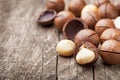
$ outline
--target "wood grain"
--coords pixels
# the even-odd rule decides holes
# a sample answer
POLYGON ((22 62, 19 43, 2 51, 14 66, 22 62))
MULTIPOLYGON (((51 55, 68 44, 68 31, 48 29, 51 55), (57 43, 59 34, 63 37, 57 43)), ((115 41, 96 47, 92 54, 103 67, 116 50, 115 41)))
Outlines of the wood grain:
MULTIPOLYGON (((56 29, 54 25, 48 28, 49 27, 43 27, 35 22, 38 17, 40 12, 41 12, 46 9, 45 6, 47 0, 0 0, 0 80, 120 80, 120 65, 109 65, 103 64, 103 62, 101 58, 99 58, 99 59, 94 66, 84 67, 81 66, 76 63, 73 57, 69 57, 67 58, 59 56, 55 50, 56 45, 60 40, 64 39, 63 35, 56 29)), ((84 0, 88 3, 90 3, 94 2, 94 0, 84 0)), ((68 4, 70 0, 65 0, 66 4, 68 4)))
POLYGON ((27 1, 21 0, 0 0, 0 12, 1 16, 0 25, 0 63, 0 78, 3 80, 8 79, 13 80, 40 80, 49 78, 52 74, 53 75, 51 79, 55 79, 56 77, 56 56, 54 51, 55 44, 58 38, 57 37, 56 33, 57 33, 55 29, 52 27, 48 29, 46 28, 44 28, 36 23, 36 20, 39 14, 42 10, 44 10, 45 1, 43 0, 25 0, 27 1), (45 66, 48 65, 50 66, 45 66))

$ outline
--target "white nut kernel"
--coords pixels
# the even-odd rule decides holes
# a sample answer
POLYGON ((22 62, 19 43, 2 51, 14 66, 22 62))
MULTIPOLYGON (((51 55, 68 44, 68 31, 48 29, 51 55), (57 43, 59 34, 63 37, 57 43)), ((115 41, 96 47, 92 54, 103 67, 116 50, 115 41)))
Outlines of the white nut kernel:
POLYGON ((77 53, 76 58, 77 63, 81 64, 85 64, 89 63, 93 61, 95 57, 95 55, 93 51, 86 48, 83 48, 77 53))
POLYGON ((114 20, 113 20, 116 27, 116 28, 120 29, 120 17, 118 17, 114 20))
POLYGON ((73 41, 69 40, 62 40, 57 44, 56 49, 56 51, 60 54, 58 55, 65 56, 69 56, 73 55, 74 49, 75 49, 75 45, 73 41))

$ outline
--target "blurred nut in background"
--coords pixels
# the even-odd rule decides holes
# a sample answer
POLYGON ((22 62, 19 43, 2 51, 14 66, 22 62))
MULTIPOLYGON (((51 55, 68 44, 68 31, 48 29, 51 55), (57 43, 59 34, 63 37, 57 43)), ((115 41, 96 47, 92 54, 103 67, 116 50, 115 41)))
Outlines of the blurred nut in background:
POLYGON ((119 11, 119 16, 120 14, 120 0, 110 0, 111 3, 115 6, 116 6, 119 11))
POLYGON ((95 25, 97 22, 97 21, 101 19, 101 18, 97 12, 88 12, 84 14, 81 16, 81 18, 82 20, 87 23, 89 29, 93 29, 94 30, 95 25))
POLYGON ((118 9, 111 3, 104 3, 106 4, 102 4, 99 8, 98 11, 101 17, 104 18, 109 18, 113 19, 117 17, 119 14, 118 9))
POLYGON ((103 32, 104 31, 109 28, 115 28, 115 25, 112 19, 107 18, 105 19, 101 19, 97 22, 95 26, 95 30, 98 34, 100 36, 103 32))
POLYGON ((48 0, 46 5, 47 7, 47 9, 52 9, 57 11, 58 12, 62 11, 63 9, 64 11, 65 5, 64 0, 48 0))
POLYGON ((108 0, 95 0, 94 4, 99 7, 100 6, 105 3, 110 3, 110 1, 108 0))
POLYGON ((54 20, 55 16, 56 18, 57 12, 54 10, 46 10, 42 12, 39 16, 37 20, 37 22, 44 26, 50 25, 53 24, 54 20))
POLYGON ((86 4, 87 3, 83 0, 71 0, 68 6, 69 11, 70 11, 75 14, 75 16, 79 17, 81 12, 81 11, 86 4))
POLYGON ((57 51, 59 55, 64 56, 72 56, 73 54, 75 49, 75 45, 73 41, 69 40, 62 40, 57 44, 56 48, 56 52, 57 51))
POLYGON ((89 4, 87 5, 82 9, 81 14, 82 15, 86 13, 87 12, 97 12, 98 10, 97 6, 93 4, 89 4))

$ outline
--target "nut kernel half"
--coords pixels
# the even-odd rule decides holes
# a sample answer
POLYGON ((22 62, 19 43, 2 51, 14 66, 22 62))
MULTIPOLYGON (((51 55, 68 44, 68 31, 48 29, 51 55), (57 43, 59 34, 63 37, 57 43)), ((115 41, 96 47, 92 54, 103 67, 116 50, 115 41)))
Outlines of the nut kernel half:
POLYGON ((60 54, 58 55, 65 56, 72 56, 75 48, 75 45, 73 41, 69 40, 62 40, 57 44, 56 49, 56 51, 60 54))
POLYGON ((95 55, 93 51, 86 48, 84 48, 80 50, 76 56, 76 59, 77 63, 81 64, 85 64, 89 63, 93 61, 95 57, 95 55))

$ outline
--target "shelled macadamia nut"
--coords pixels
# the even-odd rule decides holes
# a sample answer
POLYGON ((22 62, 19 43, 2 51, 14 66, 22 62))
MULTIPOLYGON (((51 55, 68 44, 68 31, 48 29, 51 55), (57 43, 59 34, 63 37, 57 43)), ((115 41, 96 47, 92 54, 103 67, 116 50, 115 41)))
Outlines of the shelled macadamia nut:
POLYGON ((97 49, 92 43, 88 42, 82 42, 82 44, 81 44, 77 46, 76 45, 75 54, 75 59, 78 64, 83 65, 90 65, 96 62, 98 58, 98 50, 97 49))
POLYGON ((74 15, 72 12, 68 11, 62 11, 58 13, 55 19, 55 27, 56 27, 61 31, 62 31, 64 24, 68 21, 76 17, 74 15))
POLYGON ((86 4, 87 3, 83 0, 71 0, 69 4, 68 5, 69 12, 70 10, 73 14, 74 13, 75 16, 78 17, 80 16, 81 11, 86 4))
POLYGON ((75 49, 75 45, 73 41, 69 40, 62 40, 57 44, 56 48, 56 52, 57 51, 59 55, 64 56, 72 56, 73 54, 75 49))
POLYGON ((108 40, 104 42, 101 46, 100 50, 100 54, 104 62, 108 64, 120 64, 120 41, 112 40, 108 40))
POLYGON ((82 29, 84 30, 80 30, 76 35, 74 40, 75 44, 76 45, 77 45, 83 42, 83 41, 87 41, 92 43, 93 44, 97 47, 98 47, 99 43, 99 38, 98 34, 94 31, 90 29, 82 29))
POLYGON ((95 26, 95 30, 98 34, 100 36, 106 29, 111 28, 115 28, 115 25, 112 19, 106 18, 105 19, 101 19, 97 22, 95 26))
POLYGON ((46 5, 47 7, 47 9, 52 9, 58 12, 62 11, 63 9, 64 11, 65 5, 64 0, 48 0, 46 5))
POLYGON ((101 42, 105 42, 104 41, 112 39, 120 41, 120 30, 115 28, 110 28, 106 30, 101 34, 100 38, 101 42))

